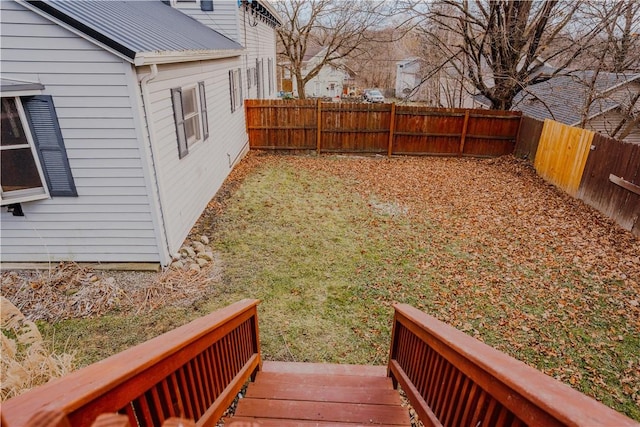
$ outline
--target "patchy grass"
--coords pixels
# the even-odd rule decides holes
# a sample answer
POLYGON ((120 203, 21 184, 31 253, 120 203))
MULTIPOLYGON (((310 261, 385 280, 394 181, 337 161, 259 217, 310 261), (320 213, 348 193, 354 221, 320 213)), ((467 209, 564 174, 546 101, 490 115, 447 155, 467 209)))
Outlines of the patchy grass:
POLYGON ((105 355, 91 350, 109 344, 111 353, 246 296, 261 299, 260 314, 262 349, 266 359, 324 362, 383 364, 387 361, 393 302, 407 302, 629 415, 640 421, 640 241, 593 211, 541 181, 528 166, 511 158, 492 160, 413 158, 276 157, 252 154, 241 165, 242 179, 231 178, 232 190, 224 189, 226 203, 212 203, 193 231, 210 235, 223 263, 223 282, 211 286, 209 296, 186 309, 160 309, 141 317, 110 316, 85 321, 71 320, 54 325, 58 340, 78 336, 79 357, 89 362, 105 355))

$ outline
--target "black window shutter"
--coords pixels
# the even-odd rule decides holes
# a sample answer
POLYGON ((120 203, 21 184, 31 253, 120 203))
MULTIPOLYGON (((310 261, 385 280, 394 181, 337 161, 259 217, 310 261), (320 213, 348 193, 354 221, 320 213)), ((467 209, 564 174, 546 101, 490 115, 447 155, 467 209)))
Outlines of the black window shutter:
POLYGON ((234 80, 233 71, 229 69, 229 80, 230 98, 231 112, 234 112, 235 110, 234 88, 234 80))
POLYGON ((74 197, 78 196, 67 155, 52 97, 48 95, 39 95, 23 99, 23 104, 36 150, 38 154, 50 195, 54 197, 74 197))
POLYGON ((203 141, 207 139, 209 135, 207 109, 206 102, 205 85, 203 81, 198 83, 199 89, 200 102, 201 114, 201 118, 203 130, 203 141))
POLYGON ((202 11, 214 11, 213 0, 201 0, 200 2, 200 6, 202 11))
POLYGON ((243 96, 241 80, 241 68, 239 68, 237 69, 238 75, 238 81, 239 99, 239 104, 242 105, 243 105, 243 96))
POLYGON ((180 88, 171 88, 171 93, 174 115, 176 125, 176 129, 179 157, 180 159, 188 154, 187 140, 184 122, 184 117, 182 99, 182 93, 180 88))

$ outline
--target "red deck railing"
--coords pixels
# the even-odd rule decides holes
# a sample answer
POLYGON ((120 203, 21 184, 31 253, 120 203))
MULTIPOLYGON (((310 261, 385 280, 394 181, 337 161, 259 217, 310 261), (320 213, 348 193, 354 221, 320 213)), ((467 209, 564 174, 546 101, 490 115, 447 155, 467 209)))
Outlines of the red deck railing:
POLYGON ((131 426, 161 426, 168 418, 179 417, 196 420, 196 425, 214 425, 231 403, 248 378, 259 369, 261 362, 257 316, 257 300, 243 300, 144 343, 2 403, 2 425, 10 427, 27 425, 39 412, 63 414, 72 426, 90 426, 99 414, 119 412, 127 415, 131 426))
POLYGON ((396 304, 389 367, 389 375, 402 386, 422 422, 427 426, 556 426, 560 425, 601 426, 639 426, 636 422, 560 382, 513 358, 508 356, 414 308, 405 304, 396 304))

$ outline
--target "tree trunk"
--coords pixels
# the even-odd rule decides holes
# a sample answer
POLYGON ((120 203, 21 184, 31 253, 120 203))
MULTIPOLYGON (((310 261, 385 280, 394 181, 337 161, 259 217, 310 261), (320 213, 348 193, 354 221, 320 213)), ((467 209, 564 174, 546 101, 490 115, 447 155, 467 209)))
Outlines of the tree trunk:
POLYGON ((306 82, 304 80, 300 75, 296 75, 296 85, 299 99, 306 99, 305 86, 306 82))

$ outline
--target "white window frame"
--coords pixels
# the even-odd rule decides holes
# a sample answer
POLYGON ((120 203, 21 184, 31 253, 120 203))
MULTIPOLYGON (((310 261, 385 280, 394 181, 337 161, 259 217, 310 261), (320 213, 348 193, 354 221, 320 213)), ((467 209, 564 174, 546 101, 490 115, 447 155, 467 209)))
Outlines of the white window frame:
MULTIPOLYGON (((181 92, 183 108, 183 122, 186 123, 188 119, 196 118, 198 125, 197 125, 199 137, 194 139, 189 139, 188 136, 186 141, 188 149, 197 144, 203 141, 204 137, 204 130, 202 121, 201 117, 202 111, 202 105, 201 107, 199 88, 197 84, 181 87, 181 92), (187 115, 184 113, 185 99, 185 91, 193 91, 196 104, 196 111, 187 115)), ((186 135, 186 124, 185 126, 185 137, 186 135)))
POLYGON ((200 4, 200 0, 170 0, 170 5, 173 7, 175 7, 180 4, 184 5, 193 4, 197 5, 199 8, 200 4))
POLYGON ((1 98, 12 98, 14 99, 18 114, 21 122, 22 128, 27 140, 27 144, 23 144, 11 146, 0 146, 0 151, 29 148, 33 157, 40 180, 41 187, 4 192, 0 185, 0 205, 6 205, 50 198, 49 191, 39 157, 37 153, 26 115, 23 108, 20 96, 4 96, 1 98))

